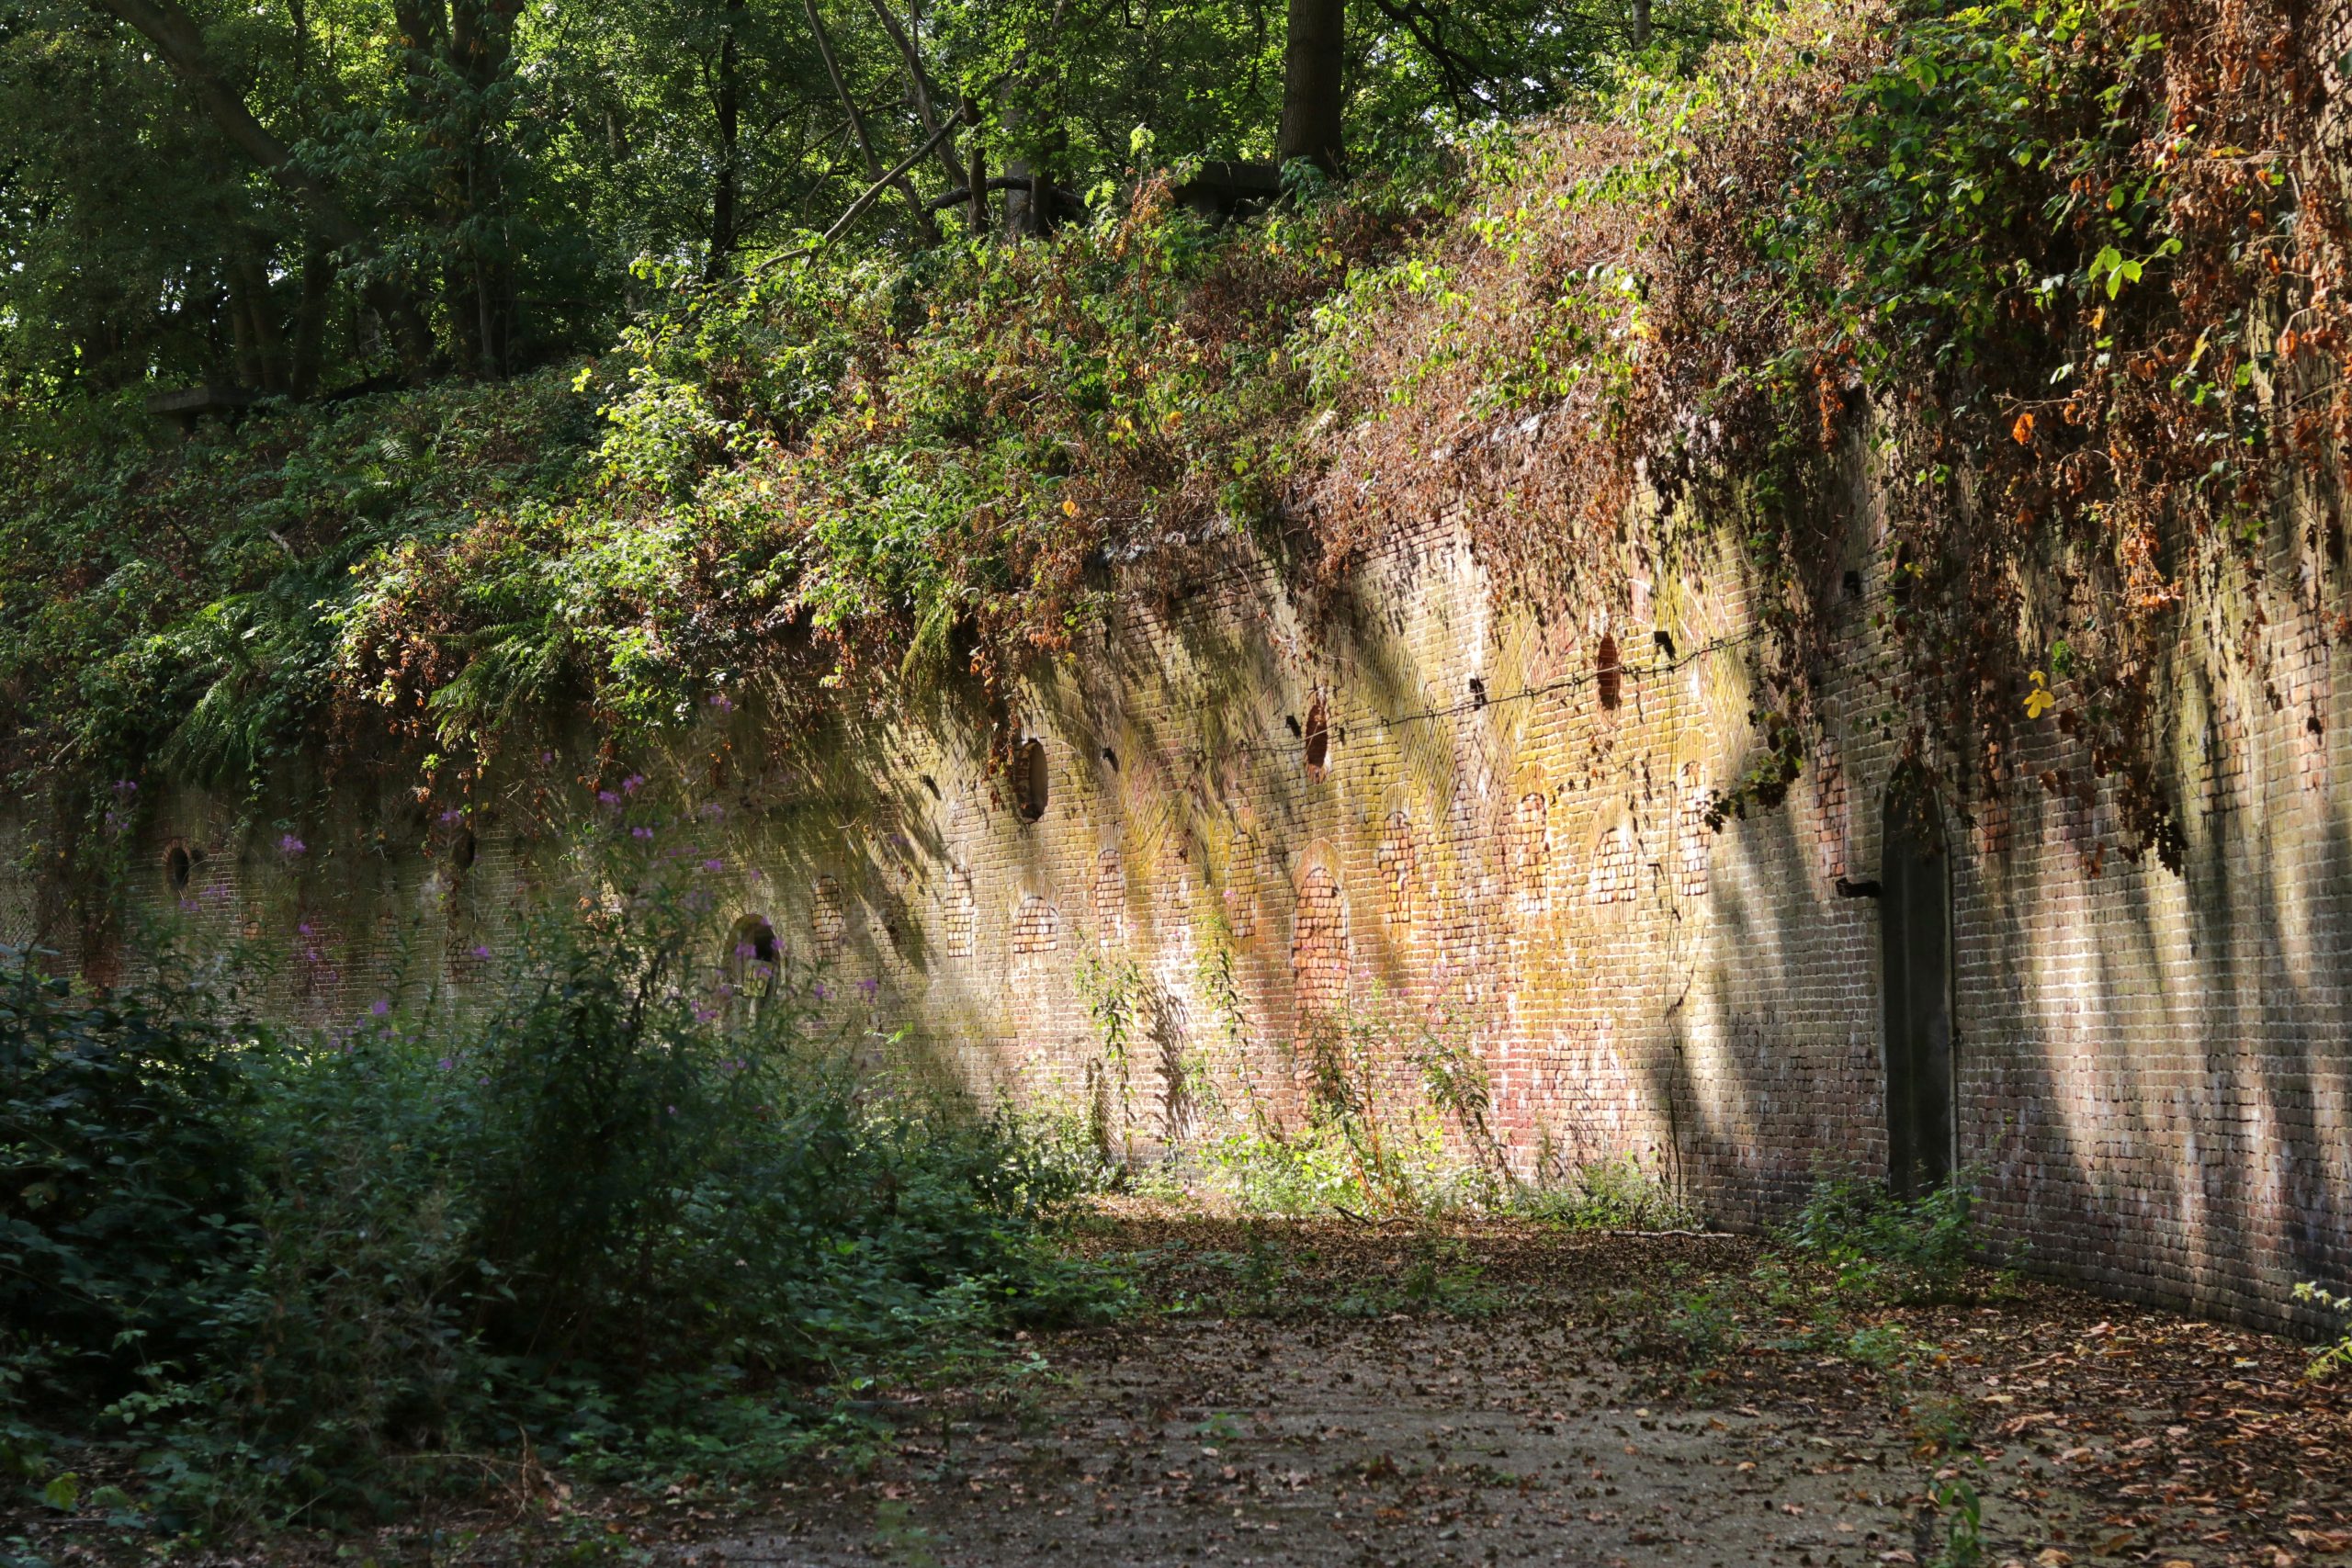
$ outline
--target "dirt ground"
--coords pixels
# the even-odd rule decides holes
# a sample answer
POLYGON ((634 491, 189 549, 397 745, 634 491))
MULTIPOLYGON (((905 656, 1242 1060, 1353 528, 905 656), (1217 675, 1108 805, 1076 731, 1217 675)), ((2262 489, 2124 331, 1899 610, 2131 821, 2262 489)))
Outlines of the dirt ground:
MULTIPOLYGON (((1901 1305, 1745 1241, 1706 1235, 1586 1235, 1528 1224, 1251 1223, 1161 1204, 1109 1204, 1081 1225, 1078 1245, 1134 1281, 1135 1305, 1113 1326, 1035 1337, 1035 1373, 1006 1386, 901 1393, 876 1405, 893 1437, 871 1464, 731 1495, 684 1479, 658 1495, 537 1485, 362 1537, 280 1535, 206 1553, 207 1564, 614 1563, 683 1568, 1184 1564, 1683 1563, 1718 1568, 1942 1563, 1953 1568, 2352 1564, 2352 1385, 2309 1381, 2306 1346, 1995 1275, 1971 1280, 1959 1303, 1901 1305)), ((39 1555, 55 1567, 151 1560, 58 1519, 37 1526, 39 1555)))
POLYGON ((1041 1342, 1057 1374, 1050 1386, 1003 1410, 909 1407, 898 1452, 868 1475, 787 1493, 759 1524, 665 1543, 662 1558, 704 1568, 850 1564, 1685 1562, 1735 1568, 1752 1563, 2265 1564, 2352 1562, 2352 1396, 2309 1383, 2301 1346, 2046 1287, 1987 1282, 1976 1304, 1846 1309, 1832 1326, 1784 1312, 1802 1296, 1748 1242, 1688 1235, 1583 1236, 1510 1226, 1247 1225, 1229 1220, 1134 1213, 1107 1216, 1088 1237, 1097 1253, 1132 1258, 1148 1306, 1119 1326, 1041 1342))

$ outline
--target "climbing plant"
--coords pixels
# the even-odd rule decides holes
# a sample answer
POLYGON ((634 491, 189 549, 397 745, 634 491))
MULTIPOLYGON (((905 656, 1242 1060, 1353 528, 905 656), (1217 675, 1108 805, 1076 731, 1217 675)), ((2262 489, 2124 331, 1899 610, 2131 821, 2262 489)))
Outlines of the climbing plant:
POLYGON ((1866 470, 1885 487, 1883 633, 1905 750, 1963 795, 2007 788, 2030 746, 2043 789, 2085 799, 2112 776, 2123 848, 2178 857, 2177 802, 2163 770, 2164 658, 2194 596, 2251 586, 2299 472, 2324 470, 2344 430, 2346 190, 2323 123, 2327 62, 2308 7, 2293 0, 2006 0, 1969 6, 1924 3, 1766 12, 1694 82, 1633 81, 1614 117, 1492 149, 1464 224, 1354 286, 1356 318, 1320 344, 1319 384, 1355 418, 1329 445, 1318 500, 1342 561, 1402 495, 1430 508, 1469 496, 1471 527, 1504 592, 1572 595, 1624 607, 1627 581, 1699 538, 1731 537, 1758 583, 1768 757, 1717 810, 1776 804, 1809 743, 1853 481, 1866 470), (1654 504, 1659 526, 1628 535, 1628 520, 1654 504))

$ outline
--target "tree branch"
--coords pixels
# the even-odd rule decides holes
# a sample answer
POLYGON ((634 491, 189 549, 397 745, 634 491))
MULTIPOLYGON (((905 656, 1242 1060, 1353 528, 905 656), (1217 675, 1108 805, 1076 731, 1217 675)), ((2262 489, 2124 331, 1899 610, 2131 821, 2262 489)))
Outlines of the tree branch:
MULTIPOLYGON (((910 89, 918 117, 926 133, 934 134, 942 128, 934 108, 934 91, 913 38, 906 31, 886 0, 868 0, 868 6, 897 46, 906 64, 910 89)), ((950 183, 965 177, 952 141, 939 144, 939 155, 950 183)), ((933 203, 933 210, 941 204, 933 203)))
POLYGON ((331 185, 295 163, 290 149, 262 125, 221 76, 207 51, 199 28, 175 0, 93 0, 93 4, 143 36, 197 99, 198 107, 232 144, 268 173, 280 186, 303 203, 321 232, 339 245, 356 244, 366 233, 347 213, 331 185))
POLYGON ((828 245, 873 203, 884 189, 903 179, 906 172, 925 157, 930 156, 939 143, 954 130, 957 120, 952 119, 918 148, 858 196, 818 241, 798 250, 774 257, 755 270, 756 277, 788 261, 805 258, 828 245))
MULTIPOLYGON (((865 126, 865 118, 848 86, 814 0, 803 0, 803 8, 835 93, 849 120, 851 130, 864 157, 869 178, 878 185, 894 185, 899 188, 922 232, 932 242, 937 239, 936 230, 910 182, 905 180, 905 172, 916 160, 904 161, 891 174, 884 175, 865 126)), ((942 140, 937 133, 924 145, 924 156, 942 140)))

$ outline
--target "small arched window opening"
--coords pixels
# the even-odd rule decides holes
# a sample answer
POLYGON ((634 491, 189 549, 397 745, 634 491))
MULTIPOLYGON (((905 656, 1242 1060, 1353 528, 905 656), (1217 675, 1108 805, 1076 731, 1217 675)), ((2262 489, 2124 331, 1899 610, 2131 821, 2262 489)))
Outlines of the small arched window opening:
POLYGON ((1046 814, 1049 790, 1049 772, 1046 750, 1042 740, 1033 738, 1023 742, 1016 755, 1012 771, 1014 793, 1018 810, 1025 820, 1035 823, 1046 814))
POLYGON ((1319 778, 1329 762, 1329 731, 1326 701, 1319 695, 1312 703, 1305 721, 1303 754, 1305 764, 1311 778, 1319 778))
POLYGON ((739 990, 757 995, 764 994, 773 983, 779 966, 780 948, 772 924, 763 915, 747 915, 737 920, 731 930, 725 966, 729 977, 739 990))
POLYGON ((470 869, 475 863, 478 853, 478 840, 470 828, 461 828, 453 840, 451 850, 452 863, 459 871, 470 869))
POLYGON ((1622 686, 1623 673, 1619 649, 1612 634, 1603 633, 1596 655, 1596 682, 1600 703, 1603 709, 1613 712, 1621 706, 1623 694, 1622 686))
POLYGON ((179 842, 173 842, 165 852, 164 866, 168 886, 175 893, 184 893, 190 886, 197 867, 203 862, 203 852, 179 842))

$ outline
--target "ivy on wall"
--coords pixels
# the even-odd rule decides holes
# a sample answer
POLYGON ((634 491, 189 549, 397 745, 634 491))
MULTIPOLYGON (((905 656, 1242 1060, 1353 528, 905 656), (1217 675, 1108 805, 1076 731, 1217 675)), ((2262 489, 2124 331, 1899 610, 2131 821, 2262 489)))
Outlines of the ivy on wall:
POLYGON ((1581 117, 1484 130, 1337 190, 1303 176, 1272 214, 1220 228, 1184 209, 1160 177, 1045 242, 777 263, 718 286, 646 265, 648 309, 612 355, 532 377, 266 413, 178 446, 120 409, 0 408, 0 675, 8 759, 20 792, 51 801, 48 866, 130 834, 161 774, 267 793, 295 757, 390 758, 452 794, 547 715, 585 714, 621 749, 755 702, 786 717, 889 705, 936 681, 974 679, 1001 696, 1032 660, 1061 654, 1114 592, 1171 592, 1189 564, 1248 534, 1303 578, 1336 582, 1383 532, 1461 505, 1499 595, 1632 615, 1629 583, 1727 544, 1747 568, 1761 625, 1763 760, 1715 802, 1715 816, 1778 804, 1811 750, 1853 479, 1867 468, 1887 496, 1878 615, 1906 753, 1962 799, 2005 790, 2030 730, 2043 788, 2079 799, 2111 778, 2125 849, 2178 853, 2177 804, 2163 767, 2164 664, 2193 598, 2254 583, 2299 474, 2332 472, 2345 423, 2346 192, 2328 140, 2333 64, 2303 0, 2073 0, 1843 5, 1759 6, 1693 71, 1625 69, 1581 117))

